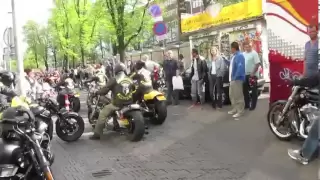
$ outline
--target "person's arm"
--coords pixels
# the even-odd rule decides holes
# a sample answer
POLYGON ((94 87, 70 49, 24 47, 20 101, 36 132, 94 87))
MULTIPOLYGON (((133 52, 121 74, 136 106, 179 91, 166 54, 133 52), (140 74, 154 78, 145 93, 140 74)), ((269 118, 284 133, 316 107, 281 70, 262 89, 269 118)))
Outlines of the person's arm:
POLYGON ((16 92, 12 89, 5 86, 1 86, 3 87, 0 87, 0 91, 2 95, 3 94, 7 96, 12 98, 16 96, 18 96, 16 92))
POLYGON ((312 76, 304 77, 300 79, 294 79, 292 83, 294 85, 302 86, 304 87, 308 87, 312 88, 319 85, 320 84, 319 80, 320 76, 319 73, 317 74, 312 76))
POLYGON ((306 52, 308 44, 308 41, 305 45, 304 54, 304 66, 303 73, 303 77, 306 76, 306 72, 307 74, 306 69, 307 71, 306 65, 307 67, 306 60, 306 52))
POLYGON ((243 55, 241 54, 237 55, 234 59, 234 60, 236 64, 235 75, 235 77, 239 77, 242 76, 241 69, 244 68, 245 59, 243 55))
POLYGON ((251 77, 255 76, 255 75, 259 68, 260 64, 260 60, 259 56, 257 52, 254 52, 253 58, 255 66, 254 64, 254 66, 253 70, 250 75, 251 77))
POLYGON ((106 86, 102 88, 95 93, 98 95, 104 95, 108 94, 108 93, 116 84, 117 83, 115 78, 111 79, 111 80, 107 82, 106 86))

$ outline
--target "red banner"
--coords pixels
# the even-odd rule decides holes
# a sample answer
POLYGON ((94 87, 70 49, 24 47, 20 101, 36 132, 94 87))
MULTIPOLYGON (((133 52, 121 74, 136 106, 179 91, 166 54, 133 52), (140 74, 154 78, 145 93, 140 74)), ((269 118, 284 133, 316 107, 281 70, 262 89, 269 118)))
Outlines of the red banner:
POLYGON ((287 100, 291 93, 291 88, 288 84, 288 80, 292 79, 294 77, 298 77, 302 75, 303 73, 303 61, 299 60, 301 61, 294 60, 290 57, 286 57, 283 55, 274 51, 270 51, 269 55, 270 69, 270 104, 278 100, 287 100))

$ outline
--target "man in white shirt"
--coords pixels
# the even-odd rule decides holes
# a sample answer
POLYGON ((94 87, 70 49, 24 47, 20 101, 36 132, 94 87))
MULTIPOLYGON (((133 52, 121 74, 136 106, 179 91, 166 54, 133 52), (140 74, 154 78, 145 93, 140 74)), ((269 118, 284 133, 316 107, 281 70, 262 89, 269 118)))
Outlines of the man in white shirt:
POLYGON ((257 82, 259 74, 258 71, 260 64, 260 59, 258 54, 256 51, 252 49, 252 46, 251 42, 245 42, 244 45, 245 52, 243 54, 245 58, 245 68, 246 76, 245 81, 243 85, 243 91, 245 104, 245 108, 250 110, 254 110, 256 107, 258 97, 257 82), (251 89, 251 99, 249 93, 249 92, 251 89))

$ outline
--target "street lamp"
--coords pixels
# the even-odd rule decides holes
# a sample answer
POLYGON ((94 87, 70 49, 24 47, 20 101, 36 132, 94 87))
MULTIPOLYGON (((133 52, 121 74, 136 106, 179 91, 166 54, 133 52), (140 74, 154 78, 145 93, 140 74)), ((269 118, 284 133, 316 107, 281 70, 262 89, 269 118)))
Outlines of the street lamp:
POLYGON ((14 46, 16 57, 18 70, 19 80, 18 85, 19 89, 18 89, 22 95, 25 95, 26 93, 24 88, 23 87, 23 79, 25 78, 24 75, 23 55, 22 52, 19 51, 20 44, 21 42, 18 36, 16 18, 16 13, 15 0, 11 0, 12 16, 12 20, 14 39, 15 45, 14 46))

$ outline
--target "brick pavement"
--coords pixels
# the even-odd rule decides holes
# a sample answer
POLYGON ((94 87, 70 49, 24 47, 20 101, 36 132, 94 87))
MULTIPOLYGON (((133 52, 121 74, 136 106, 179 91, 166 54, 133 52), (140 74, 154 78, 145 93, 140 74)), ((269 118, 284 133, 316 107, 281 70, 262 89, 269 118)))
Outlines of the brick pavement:
POLYGON ((99 179, 108 180, 230 180, 312 180, 317 178, 317 162, 312 163, 308 166, 301 166, 289 159, 286 153, 286 149, 291 146, 298 146, 302 142, 279 142, 272 134, 268 128, 266 121, 267 100, 261 100, 256 112, 249 112, 237 122, 226 114, 227 108, 219 112, 215 112, 208 106, 202 110, 198 108, 188 109, 186 104, 169 108, 169 117, 164 125, 150 128, 150 133, 143 141, 136 143, 127 142, 124 137, 114 133, 107 133, 100 142, 91 141, 86 137, 82 137, 78 142, 67 144, 56 138, 53 143, 53 150, 56 155, 56 160, 53 166, 53 172, 58 180, 95 180, 99 179))

